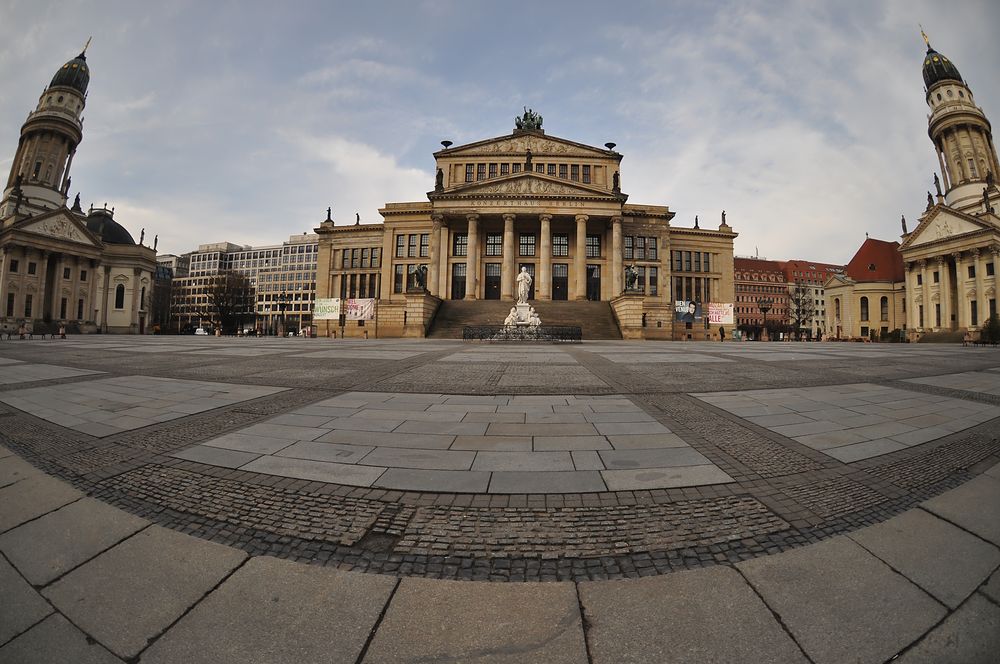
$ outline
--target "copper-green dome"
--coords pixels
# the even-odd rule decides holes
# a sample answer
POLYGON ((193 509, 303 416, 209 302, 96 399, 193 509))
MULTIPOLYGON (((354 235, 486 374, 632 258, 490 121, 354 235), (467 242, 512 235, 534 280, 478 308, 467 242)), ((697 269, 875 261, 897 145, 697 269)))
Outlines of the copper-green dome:
POLYGON ((955 81, 962 84, 963 80, 956 66, 946 57, 937 52, 928 45, 928 48, 923 65, 923 76, 927 89, 936 83, 943 81, 955 81))
POLYGON ((52 80, 49 87, 69 87, 78 91, 82 94, 85 94, 89 83, 89 67, 86 62, 85 54, 81 53, 80 55, 66 63, 57 71, 52 80))

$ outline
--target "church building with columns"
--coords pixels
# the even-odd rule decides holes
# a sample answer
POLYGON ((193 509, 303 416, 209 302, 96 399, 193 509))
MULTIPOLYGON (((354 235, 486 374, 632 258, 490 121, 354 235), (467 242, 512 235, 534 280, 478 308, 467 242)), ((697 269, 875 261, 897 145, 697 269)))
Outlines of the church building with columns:
MULTIPOLYGON (((378 297, 377 320, 364 330, 341 324, 344 334, 357 336, 376 326, 378 336, 424 336, 431 330, 435 316, 461 310, 469 323, 490 323, 517 299, 516 276, 523 270, 533 277, 529 298, 544 323, 550 322, 564 302, 604 303, 625 338, 700 339, 718 337, 718 325, 711 329, 705 316, 694 323, 674 323, 675 300, 696 301, 706 313, 708 303, 733 303, 733 231, 724 218, 713 228, 672 226, 673 212, 667 206, 631 203, 623 189, 622 158, 613 142, 597 147, 549 135, 541 127, 541 117, 527 110, 511 134, 457 146, 443 140, 443 149, 435 153, 435 182, 425 201, 387 203, 381 210, 382 225, 338 226, 329 218, 316 229, 320 239, 317 297, 378 297)), ((335 333, 338 321, 318 322, 320 336, 335 333)))
POLYGON ((937 154, 941 173, 934 176, 935 195, 928 192, 926 208, 913 231, 907 231, 905 219, 900 250, 905 270, 906 309, 906 328, 912 340, 931 332, 964 332, 978 330, 989 317, 997 315, 997 298, 1000 288, 1000 191, 996 180, 1000 167, 989 120, 975 101, 972 89, 951 60, 931 47, 925 35, 927 50, 923 62, 926 102, 929 108, 928 133, 937 154))
POLYGON ((53 332, 65 325, 69 331, 136 333, 146 332, 146 315, 151 301, 155 266, 155 249, 137 244, 130 233, 114 219, 114 209, 91 207, 87 214, 81 209, 78 194, 71 208, 66 205, 71 183, 70 171, 76 151, 83 137, 83 116, 91 73, 84 51, 58 69, 23 125, 8 178, 0 200, 0 329, 17 330, 22 326, 35 333, 53 332))

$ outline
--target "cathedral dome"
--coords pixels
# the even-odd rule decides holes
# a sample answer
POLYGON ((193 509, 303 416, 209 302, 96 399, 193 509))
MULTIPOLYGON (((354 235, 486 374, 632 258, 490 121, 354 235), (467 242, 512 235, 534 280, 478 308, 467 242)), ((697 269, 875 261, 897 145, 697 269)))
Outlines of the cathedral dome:
POLYGON ((104 243, 109 244, 135 245, 136 243, 130 233, 113 219, 113 211, 105 209, 92 209, 87 216, 86 221, 88 229, 99 236, 104 243))
POLYGON ((943 81, 954 81, 962 84, 962 78, 957 68, 949 59, 937 52, 928 45, 928 48, 923 65, 923 76, 927 89, 936 83, 943 81))
POLYGON ((57 71, 52 80, 49 87, 55 87, 59 86, 72 88, 78 91, 82 94, 85 94, 89 83, 89 68, 86 62, 85 53, 82 53, 75 58, 69 61, 65 64, 57 71))

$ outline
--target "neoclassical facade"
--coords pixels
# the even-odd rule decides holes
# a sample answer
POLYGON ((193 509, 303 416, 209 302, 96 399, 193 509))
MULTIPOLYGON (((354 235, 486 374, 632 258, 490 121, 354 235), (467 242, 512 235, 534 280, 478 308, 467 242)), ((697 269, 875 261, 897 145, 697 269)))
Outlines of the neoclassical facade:
POLYGON ((0 326, 9 330, 24 326, 37 332, 54 331, 64 324, 72 330, 135 333, 146 332, 146 318, 152 294, 156 250, 137 244, 128 231, 114 220, 114 210, 105 207, 84 213, 77 197, 72 207, 67 207, 67 195, 71 185, 70 169, 76 150, 83 136, 81 114, 84 107, 90 75, 84 52, 60 67, 22 127, 20 137, 0 206, 0 326))
POLYGON ((1000 168, 989 121, 981 108, 976 105, 971 88, 950 60, 930 47, 929 42, 923 68, 927 103, 930 109, 928 132, 938 156, 942 177, 934 176, 936 196, 928 192, 927 206, 916 227, 908 233, 904 219, 901 252, 905 267, 907 326, 912 339, 929 332, 974 331, 997 312, 997 295, 1000 289, 1000 190, 995 182, 1000 168))
MULTIPOLYGON (((453 147, 449 141, 435 155, 436 181, 425 201, 388 203, 380 210, 382 225, 337 227, 329 218, 315 230, 321 236, 317 297, 346 297, 354 293, 377 293, 380 313, 387 314, 406 306, 416 285, 438 300, 514 301, 516 275, 524 268, 533 278, 530 297, 544 320, 544 302, 567 300, 611 302, 623 332, 633 326, 646 329, 639 336, 674 338, 673 300, 733 303, 733 240, 736 236, 725 220, 713 229, 671 227, 672 212, 667 206, 631 204, 621 187, 620 163, 623 157, 611 142, 602 149, 546 134, 527 112, 521 127, 504 136, 453 147), (638 276, 631 292, 625 294, 625 268, 634 265, 638 276), (628 307, 617 300, 628 295, 628 307)), ((677 333, 680 338, 705 338, 709 333, 702 327, 677 333)), ((395 330, 383 319, 379 336, 395 334, 395 330)), ((326 334, 332 324, 320 325, 319 334, 326 334)))

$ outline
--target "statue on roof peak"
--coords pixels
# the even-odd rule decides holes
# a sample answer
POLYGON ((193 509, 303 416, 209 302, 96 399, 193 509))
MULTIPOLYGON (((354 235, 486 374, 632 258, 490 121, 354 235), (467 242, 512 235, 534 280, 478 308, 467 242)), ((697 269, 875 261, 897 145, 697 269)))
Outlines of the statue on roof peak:
POLYGON ((516 129, 525 130, 541 130, 543 119, 541 115, 528 108, 525 105, 523 115, 520 117, 515 117, 515 125, 516 129))

